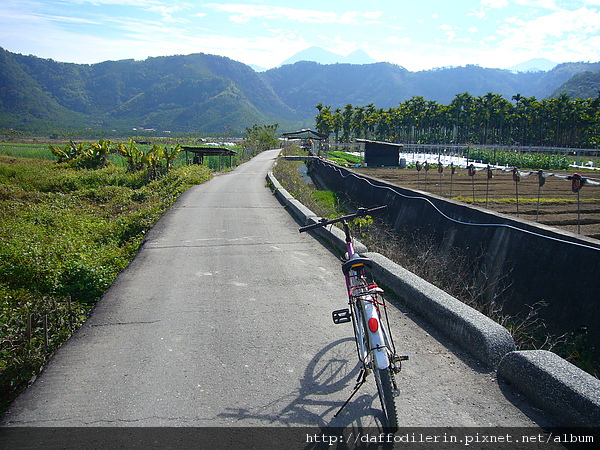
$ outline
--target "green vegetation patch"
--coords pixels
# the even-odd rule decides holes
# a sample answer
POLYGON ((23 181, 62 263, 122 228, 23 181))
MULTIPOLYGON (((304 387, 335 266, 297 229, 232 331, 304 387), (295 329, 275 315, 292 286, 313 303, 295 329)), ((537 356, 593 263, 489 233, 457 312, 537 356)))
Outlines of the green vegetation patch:
POLYGON ((211 178, 211 171, 205 166, 184 166, 170 171, 160 178, 150 181, 146 173, 128 171, 123 167, 108 166, 97 170, 82 170, 49 161, 0 156, 0 399, 0 412, 43 366, 47 358, 85 319, 87 313, 134 257, 147 231, 184 190, 211 178))
POLYGON ((339 164, 344 165, 348 164, 353 165, 362 164, 363 160, 361 156, 356 155, 342 151, 332 151, 328 153, 327 158, 339 164))
POLYGON ((479 161, 485 164, 502 165, 512 167, 524 168, 538 170, 565 170, 569 169, 570 159, 564 155, 540 153, 531 153, 496 151, 484 150, 476 148, 470 150, 468 155, 471 160, 479 161))
POLYGON ((285 189, 298 200, 321 217, 332 218, 340 214, 340 205, 338 196, 335 192, 318 190, 313 185, 309 185, 304 179, 299 170, 299 167, 304 164, 303 162, 286 160, 279 158, 273 169, 273 174, 285 189))

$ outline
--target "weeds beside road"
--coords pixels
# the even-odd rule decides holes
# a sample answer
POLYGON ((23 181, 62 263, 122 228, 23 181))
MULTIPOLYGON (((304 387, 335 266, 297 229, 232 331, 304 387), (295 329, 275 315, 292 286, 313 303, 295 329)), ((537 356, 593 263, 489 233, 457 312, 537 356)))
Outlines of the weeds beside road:
POLYGON ((172 170, 160 179, 151 181, 144 171, 132 172, 123 167, 110 166, 96 170, 77 170, 52 161, 0 156, 0 412, 44 365, 47 359, 84 321, 89 310, 134 257, 145 234, 167 208, 189 187, 209 180, 212 174, 206 166, 185 166, 172 170))

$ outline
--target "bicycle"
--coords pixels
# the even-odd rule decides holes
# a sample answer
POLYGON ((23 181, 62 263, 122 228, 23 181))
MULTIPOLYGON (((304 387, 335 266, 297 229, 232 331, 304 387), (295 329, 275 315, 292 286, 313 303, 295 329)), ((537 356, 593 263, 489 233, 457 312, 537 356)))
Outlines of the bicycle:
POLYGON ((354 213, 330 220, 322 219, 317 223, 301 227, 300 233, 341 222, 344 232, 347 251, 346 259, 341 266, 345 276, 349 302, 349 308, 332 311, 332 319, 335 324, 352 322, 355 336, 356 347, 361 367, 356 384, 350 396, 334 416, 337 417, 365 382, 369 374, 373 371, 384 417, 384 427, 395 432, 398 428, 397 412, 394 397, 400 393, 394 375, 401 371, 401 362, 409 359, 407 355, 398 357, 390 330, 386 304, 382 289, 373 282, 368 282, 365 268, 372 268, 372 261, 355 252, 348 221, 385 209, 385 205, 368 209, 360 208, 354 213))

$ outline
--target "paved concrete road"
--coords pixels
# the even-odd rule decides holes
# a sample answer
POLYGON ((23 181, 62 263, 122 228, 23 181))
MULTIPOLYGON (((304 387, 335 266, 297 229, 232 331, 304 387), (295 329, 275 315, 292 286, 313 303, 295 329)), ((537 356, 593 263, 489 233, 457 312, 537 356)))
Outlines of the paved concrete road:
MULTIPOLYGON (((358 372, 350 324, 332 325, 330 310, 346 307, 345 290, 338 260, 308 234, 298 234, 298 225, 265 187, 265 176, 278 153, 269 150, 229 173, 187 191, 150 232, 143 248, 98 304, 89 320, 54 356, 40 377, 14 404, 4 418, 4 425, 55 426, 365 426, 376 425, 379 406, 374 384, 370 381, 338 418, 332 417, 351 391, 358 372)), ((411 356, 399 378, 403 394, 397 401, 402 426, 529 426, 549 422, 494 379, 494 375, 463 354, 441 344, 433 332, 422 329, 409 314, 391 307, 392 325, 400 352, 411 356)))

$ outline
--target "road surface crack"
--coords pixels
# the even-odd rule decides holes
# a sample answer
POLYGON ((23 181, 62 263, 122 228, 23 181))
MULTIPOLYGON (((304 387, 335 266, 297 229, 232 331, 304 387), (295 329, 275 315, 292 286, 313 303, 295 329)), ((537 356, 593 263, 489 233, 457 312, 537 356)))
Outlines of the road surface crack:
POLYGON ((105 323, 95 324, 91 324, 92 327, 116 326, 127 325, 149 324, 152 324, 160 322, 160 320, 156 320, 154 321, 141 321, 119 322, 105 323))

